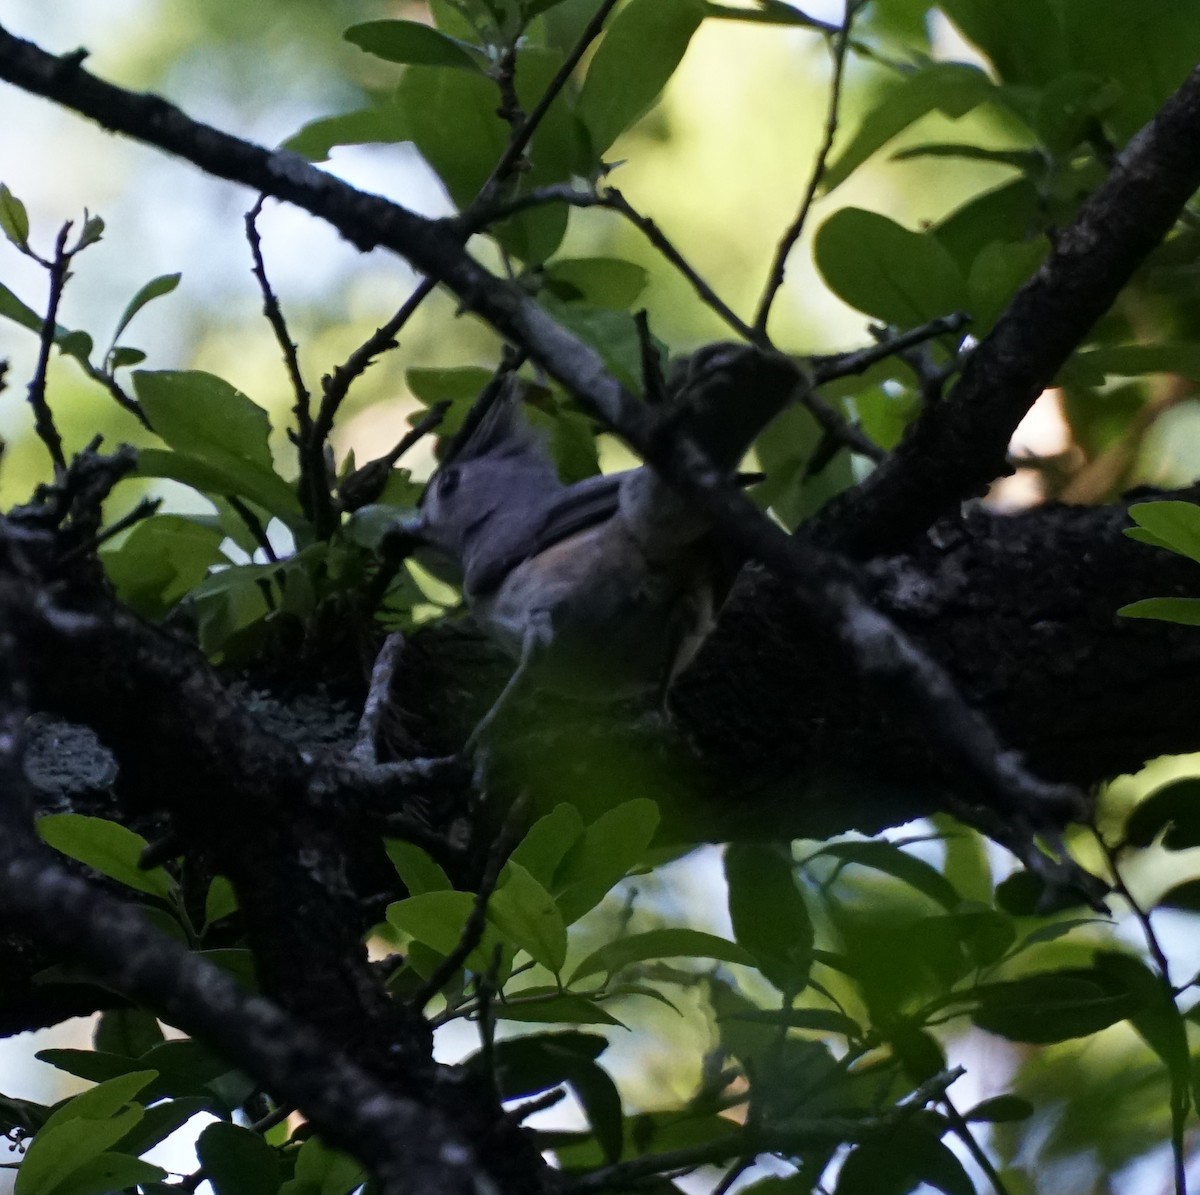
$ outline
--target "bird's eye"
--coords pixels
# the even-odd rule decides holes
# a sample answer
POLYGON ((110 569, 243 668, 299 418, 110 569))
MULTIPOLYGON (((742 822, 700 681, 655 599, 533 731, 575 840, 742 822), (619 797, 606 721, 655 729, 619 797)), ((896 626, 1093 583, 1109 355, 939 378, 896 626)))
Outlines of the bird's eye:
POLYGON ((457 488, 460 480, 459 469, 450 468, 442 471, 439 477, 438 486, 438 496, 443 499, 451 497, 457 488))

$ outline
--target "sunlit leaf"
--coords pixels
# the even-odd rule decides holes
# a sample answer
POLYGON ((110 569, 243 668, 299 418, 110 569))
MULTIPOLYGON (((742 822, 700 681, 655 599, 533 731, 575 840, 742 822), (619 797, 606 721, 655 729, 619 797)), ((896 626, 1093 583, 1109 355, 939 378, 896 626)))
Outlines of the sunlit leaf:
POLYGON ((753 956, 765 976, 781 991, 796 993, 805 987, 812 960, 814 933, 807 907, 794 878, 794 866, 789 858, 774 848, 750 844, 731 844, 725 850, 725 873, 728 886, 729 911, 736 941, 753 956))
POLYGON ((408 20, 393 19, 372 21, 352 26, 344 32, 345 39, 377 57, 396 63, 438 66, 479 71, 480 63, 464 44, 427 24, 408 20))
POLYGON ((143 870, 139 865, 140 858, 147 845, 146 840, 133 831, 115 822, 96 817, 77 814, 51 814, 38 819, 37 829, 41 838, 55 849, 136 890, 164 899, 170 898, 174 883, 162 866, 143 870))
POLYGON ((855 208, 844 208, 835 213, 818 229, 814 249, 815 261, 830 289, 859 310, 899 327, 911 327, 967 306, 968 296, 966 282, 952 257, 932 233, 914 233, 882 215, 855 208))
POLYGON ((905 129, 929 113, 937 111, 956 119, 996 95, 995 85, 981 69, 959 63, 933 63, 914 73, 899 76, 884 87, 849 142, 834 157, 822 180, 825 192, 833 190, 867 159, 905 129))
POLYGON ((181 273, 172 273, 159 276, 149 281, 140 288, 129 302, 118 320, 112 339, 114 346, 132 320, 146 305, 155 299, 169 294, 177 288, 181 278, 181 273))
POLYGON ((206 1127, 196 1142, 197 1155, 207 1180, 211 1184, 216 1195, 274 1195, 280 1184, 280 1167, 277 1153, 259 1134, 236 1125, 219 1121, 206 1127))
POLYGON ((29 250, 28 239, 30 228, 27 212, 25 206, 4 183, 0 182, 0 230, 13 245, 23 251, 29 250))
POLYGON ((737 944, 707 933, 685 928, 669 928, 649 931, 617 939, 599 948, 581 962, 572 974, 570 982, 574 983, 591 975, 601 973, 611 975, 634 963, 656 958, 688 957, 714 959, 754 966, 754 956, 737 944))
POLYGON ((1140 1003, 1124 984, 1098 968, 1070 968, 1035 974, 1018 979, 981 985, 975 992, 980 1004, 972 1017, 979 1027, 1011 1040, 1035 1043, 1051 1043, 1091 1035, 1134 1014, 1140 1003))
POLYGON ((654 103, 679 64, 692 37, 706 14, 702 0, 631 0, 615 17, 589 66, 578 102, 578 111, 588 129, 595 153, 601 154, 654 103))

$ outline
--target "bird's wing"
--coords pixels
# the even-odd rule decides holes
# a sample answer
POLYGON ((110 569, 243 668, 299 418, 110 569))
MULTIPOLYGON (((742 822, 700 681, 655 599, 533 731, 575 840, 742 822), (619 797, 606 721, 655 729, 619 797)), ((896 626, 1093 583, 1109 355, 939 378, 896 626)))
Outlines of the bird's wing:
POLYGON ((535 512, 501 510, 493 518, 487 530, 488 552, 475 555, 468 565, 465 579, 467 591, 474 597, 483 596, 497 589, 510 572, 529 558, 535 557, 571 536, 613 517, 617 513, 621 483, 628 472, 592 477, 564 488, 554 494, 535 512))
POLYGON ((613 474, 598 475, 570 485, 557 497, 534 532, 534 554, 546 550, 566 538, 615 516, 619 505, 619 494, 622 483, 633 470, 613 474))

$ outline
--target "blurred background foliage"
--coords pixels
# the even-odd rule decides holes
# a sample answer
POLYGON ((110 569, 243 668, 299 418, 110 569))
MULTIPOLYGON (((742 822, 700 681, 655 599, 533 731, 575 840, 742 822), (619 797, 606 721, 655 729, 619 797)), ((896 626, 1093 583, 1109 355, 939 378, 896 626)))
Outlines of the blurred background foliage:
MULTIPOLYGON (((674 969, 665 959, 638 959, 602 1008, 635 1031, 610 1028, 604 1061, 624 1095, 626 1148, 667 1148, 666 1122, 633 1114, 683 1108, 701 1126, 749 1076, 773 1116, 884 1108, 950 1063, 967 1066, 945 1124, 988 1099, 1014 1092, 1019 1100, 979 1111, 972 1135, 1002 1174, 988 1176, 971 1149, 956 1141, 950 1163, 935 1150, 942 1133, 918 1124, 883 1155, 864 1147, 836 1180, 838 1192, 908 1190, 921 1177, 950 1192, 985 1188, 1062 1194, 1169 1190, 1171 1109, 1189 1101, 1195 1079, 1193 986, 1198 834, 1180 828, 1180 801, 1145 796, 1194 772, 1196 761, 1168 759, 1112 784, 1101 800, 1101 829, 1110 841, 1130 840, 1122 871, 1141 908, 1151 908, 1178 989, 1169 1009, 1141 991, 1161 992, 1136 917, 1118 900, 1113 924, 1070 910, 1037 917, 1003 881, 1008 859, 957 826, 907 827, 889 844, 795 844, 793 861, 776 852, 704 852, 621 883, 571 934, 573 965, 617 937, 683 925, 735 939, 754 962, 674 969)), ((964 307, 981 336, 1120 148, 1200 56, 1200 14, 1185 0, 872 1, 855 22, 835 153, 770 324, 775 344, 799 354, 862 345, 870 319, 904 327, 964 307)), ((274 461, 285 478, 295 473, 285 432, 293 399, 250 272, 241 219, 253 198, 146 148, 110 138, 52 105, 6 90, 0 136, 0 174, 28 210, 36 246, 85 207, 106 219, 105 239, 78 257, 59 322, 105 343, 131 295, 150 279, 181 271, 181 285, 146 306, 122 341, 145 351, 148 370, 207 370, 269 412, 274 461)), ((432 215, 448 215, 473 176, 443 163, 444 185, 411 143, 352 145, 327 118, 392 105, 398 87, 432 95, 438 67, 398 67, 344 39, 343 30, 382 18, 428 19, 425 4, 363 0, 111 0, 101 8, 80 0, 5 0, 6 26, 60 53, 85 44, 101 76, 165 94, 194 116, 270 145, 292 140, 346 179, 432 215)), ((729 304, 748 318, 821 141, 831 74, 825 36, 803 27, 714 18, 701 24, 659 102, 607 151, 613 185, 656 222, 729 304)), ((1139 274, 1017 436, 1026 464, 992 496, 1010 505, 1052 496, 1098 503, 1133 485, 1189 483, 1200 466, 1198 239, 1192 215, 1139 274)), ((400 305, 415 280, 403 264, 383 253, 361 255, 309 217, 269 203, 260 222, 267 265, 310 380, 328 372, 400 305)), ((437 369, 494 366, 498 340, 436 293, 353 389, 333 435, 337 461, 378 457, 449 382, 437 369)), ((610 211, 571 211, 557 259, 618 258, 646 271, 636 302, 674 353, 729 332, 640 235, 610 211)), ((846 455, 807 478, 815 431, 801 413, 782 419, 759 445, 776 513, 793 524, 866 466, 846 455)), ((12 369, 0 406, 5 452, 0 498, 21 501, 47 470, 23 397, 36 338, 5 321, 0 346, 12 369)), ((49 394, 70 450, 92 438, 159 445, 64 354, 53 359, 49 394)), ((203 578, 226 532, 197 522, 156 523, 172 545, 187 537, 202 566, 138 588, 161 544, 147 541, 110 562, 125 595, 159 617, 203 578)), ((918 402, 915 378, 891 365, 831 391, 884 447, 892 445, 918 402)), ((586 1114, 593 1136, 559 1142, 565 1161, 598 1161, 612 1122, 580 1080, 574 1125, 586 1114)), ((0 245, 0 281, 36 311, 44 303, 44 273, 9 245, 0 245)), ((433 951, 447 925, 408 908, 380 932, 433 951)), ((753 1168, 740 1181, 809 1191, 828 1158, 818 1150, 772 1180, 753 1168)), ((194 517, 212 507, 184 484, 154 481, 172 511, 194 517)), ((459 1057, 474 1046, 449 999, 441 1052, 459 1057)), ((208 621, 214 655, 228 650, 231 633, 269 610, 208 621)), ((1082 833, 1075 849, 1097 871, 1107 865, 1094 842, 1082 833)), ((566 0, 555 19, 571 24, 594 5, 566 0)), ((1191 1154, 1195 1117, 1176 1124, 1181 1151, 1191 1154)), ((349 547, 331 572, 360 583, 349 547)), ((842 8, 831 1, 805 11, 836 23, 842 8)), ((464 145, 469 131, 447 127, 433 134, 464 145)), ((318 601, 294 577, 289 601, 318 601)), ((419 475, 431 466, 426 446, 409 463, 419 475)), ((495 243, 479 243, 485 261, 502 266, 495 243)), ((550 982, 543 968, 513 993, 550 982)), ((402 594, 409 614, 430 590, 402 594)), ((564 462, 579 440, 557 435, 564 462)), ((595 1024, 560 1007, 563 1024, 595 1024)))

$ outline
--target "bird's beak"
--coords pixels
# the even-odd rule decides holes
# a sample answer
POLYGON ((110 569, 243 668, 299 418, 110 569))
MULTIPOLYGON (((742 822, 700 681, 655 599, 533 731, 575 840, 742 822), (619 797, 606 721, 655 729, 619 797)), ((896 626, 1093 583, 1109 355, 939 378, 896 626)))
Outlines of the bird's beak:
POLYGON ((380 541, 380 554, 389 560, 398 563, 408 558, 429 543, 427 530, 423 514, 419 511, 396 520, 383 535, 380 541))

